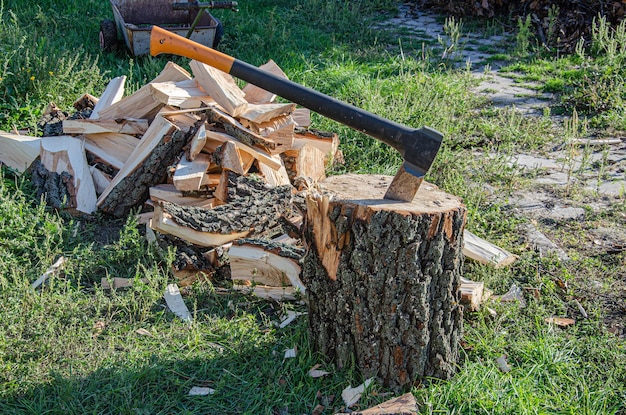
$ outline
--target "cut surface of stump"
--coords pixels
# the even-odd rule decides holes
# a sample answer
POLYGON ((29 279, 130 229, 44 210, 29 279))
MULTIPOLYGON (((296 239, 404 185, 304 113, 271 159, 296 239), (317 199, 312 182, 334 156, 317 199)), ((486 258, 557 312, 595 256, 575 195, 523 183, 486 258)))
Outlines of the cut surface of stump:
POLYGON ((351 174, 331 177, 320 183, 317 192, 310 192, 306 199, 306 223, 304 235, 308 248, 303 265, 302 280, 306 287, 309 306, 309 323, 313 347, 341 367, 354 363, 365 379, 376 375, 383 385, 398 390, 410 388, 414 383, 427 377, 448 378, 453 375, 458 357, 458 345, 462 331, 462 312, 459 289, 463 261, 462 238, 467 211, 459 198, 448 194, 428 183, 423 183, 412 203, 382 199, 393 177, 387 176, 351 174))

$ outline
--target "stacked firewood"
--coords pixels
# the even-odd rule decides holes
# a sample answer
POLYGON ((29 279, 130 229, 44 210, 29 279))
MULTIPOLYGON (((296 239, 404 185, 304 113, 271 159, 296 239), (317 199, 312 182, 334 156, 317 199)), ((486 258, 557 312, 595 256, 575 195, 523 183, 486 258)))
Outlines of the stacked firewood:
POLYGON ((511 18, 511 23, 514 27, 519 19, 525 20, 529 15, 538 39, 544 44, 557 45, 565 50, 572 50, 581 38, 587 43, 591 38, 592 21, 600 16, 604 16, 607 22, 615 27, 622 21, 626 12, 626 2, 622 0, 602 0, 598 1, 586 0, 569 1, 527 0, 516 1, 508 0, 423 0, 416 2, 420 7, 459 17, 465 16, 484 17, 506 17, 511 18))
MULTIPOLYGON (((309 111, 292 103, 277 103, 275 95, 250 84, 240 88, 231 76, 197 61, 190 61, 191 73, 170 61, 154 80, 130 95, 123 97, 125 77, 114 78, 99 99, 87 94, 75 102, 77 112, 71 116, 52 105, 46 111, 41 127, 47 136, 39 138, 16 134, 2 134, 0 145, 6 154, 14 154, 15 161, 5 155, 2 161, 22 170, 29 165, 36 186, 52 205, 81 214, 99 213, 117 218, 139 213, 156 240, 177 248, 173 271, 183 285, 190 283, 201 274, 211 277, 227 261, 229 277, 264 297, 293 298, 305 289, 299 279, 302 250, 297 231, 302 216, 297 204, 299 192, 325 177, 325 168, 337 158, 339 141, 336 134, 311 129, 309 111), (21 146, 20 151, 9 151, 9 146, 21 146)), ((272 60, 261 69, 287 77, 272 60)))
MULTIPOLYGON (((296 299, 307 290, 300 278, 305 251, 302 241, 302 220, 306 213, 305 194, 311 186, 325 178, 325 171, 329 163, 342 162, 337 134, 310 129, 309 111, 290 103, 276 103, 275 95, 249 84, 240 89, 231 76, 191 60, 192 74, 170 61, 155 79, 132 94, 123 97, 125 77, 114 78, 99 98, 86 94, 75 102, 76 113, 70 115, 51 104, 45 112, 40 125, 45 137, 0 132, 0 162, 18 171, 30 171, 33 185, 51 206, 81 215, 97 213, 116 218, 137 214, 141 222, 146 224, 146 237, 162 248, 175 248, 175 257, 171 270, 182 287, 202 278, 232 280, 233 288, 252 292, 263 298, 296 299)), ((511 264, 517 257, 465 231, 464 253, 466 257, 497 267, 511 264)), ((484 284, 466 281, 461 284, 461 301, 471 309, 477 309, 483 297, 484 284)), ((103 287, 126 287, 132 280, 102 280, 103 287)), ((286 76, 271 60, 262 68, 281 76, 286 76)))

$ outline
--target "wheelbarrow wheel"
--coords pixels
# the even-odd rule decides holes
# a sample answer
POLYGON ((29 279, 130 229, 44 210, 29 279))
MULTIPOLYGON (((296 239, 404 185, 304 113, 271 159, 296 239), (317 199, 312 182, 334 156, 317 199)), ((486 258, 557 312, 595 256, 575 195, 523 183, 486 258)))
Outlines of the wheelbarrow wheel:
POLYGON ((103 20, 100 25, 99 40, 101 49, 105 51, 112 51, 116 49, 118 45, 117 28, 115 22, 112 20, 103 20))

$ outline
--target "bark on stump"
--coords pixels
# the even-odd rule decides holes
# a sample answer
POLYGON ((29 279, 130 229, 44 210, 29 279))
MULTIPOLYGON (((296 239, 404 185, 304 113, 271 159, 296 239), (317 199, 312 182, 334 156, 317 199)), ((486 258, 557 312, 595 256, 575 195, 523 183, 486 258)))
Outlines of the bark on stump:
POLYGON ((454 374, 458 355, 458 345, 462 332, 462 309, 459 290, 463 262, 462 237, 467 211, 460 199, 444 192, 429 183, 422 184, 413 202, 399 202, 382 199, 393 177, 372 175, 344 175, 331 177, 320 184, 321 194, 309 194, 306 201, 307 219, 304 233, 308 248, 303 264, 302 279, 307 288, 310 334, 313 348, 334 362, 340 368, 354 363, 364 378, 375 376, 385 386, 395 390, 407 389, 416 382, 426 377, 449 378, 454 374))

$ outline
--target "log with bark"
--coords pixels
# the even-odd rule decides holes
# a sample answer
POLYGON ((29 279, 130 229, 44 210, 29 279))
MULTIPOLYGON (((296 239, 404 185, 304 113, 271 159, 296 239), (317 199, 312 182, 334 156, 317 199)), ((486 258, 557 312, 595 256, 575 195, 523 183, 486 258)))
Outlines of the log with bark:
POLYGON ((333 360, 341 368, 354 362, 365 379, 376 375, 383 385, 397 390, 410 388, 415 382, 428 377, 448 378, 454 373, 458 356, 458 344, 462 331, 462 309, 459 291, 461 270, 463 262, 462 239, 467 211, 460 200, 427 183, 422 184, 413 202, 384 201, 383 196, 392 178, 387 176, 363 175, 344 175, 331 177, 320 183, 320 193, 312 192, 307 196, 304 237, 308 250, 303 262, 302 280, 307 289, 311 338, 314 349, 333 360))

